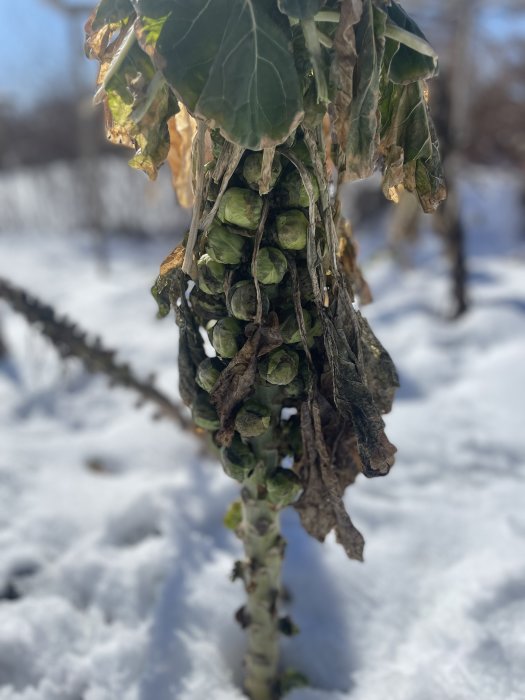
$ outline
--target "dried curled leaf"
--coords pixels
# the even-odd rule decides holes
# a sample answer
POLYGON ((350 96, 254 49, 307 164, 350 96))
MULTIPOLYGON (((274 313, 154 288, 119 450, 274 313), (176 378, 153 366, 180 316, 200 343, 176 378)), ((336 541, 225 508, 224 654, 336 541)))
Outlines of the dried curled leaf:
POLYGON ((383 190, 389 199, 393 199, 400 185, 417 194, 424 212, 432 213, 446 196, 446 190, 437 139, 425 96, 425 84, 421 81, 406 85, 399 85, 389 82, 384 88, 380 109, 382 122, 382 128, 380 149, 385 157, 383 190))
POLYGON ((359 21, 363 12, 362 0, 343 0, 341 4, 340 20, 336 32, 334 42, 334 56, 330 73, 331 82, 335 90, 335 96, 333 102, 333 127, 338 143, 344 147, 348 140, 348 131, 353 100, 354 78, 354 71, 357 60, 355 26, 359 21))
POLYGON ((170 146, 167 160, 172 174, 172 183, 179 203, 182 207, 189 208, 193 206, 192 172, 192 143, 197 130, 196 121, 182 105, 180 111, 171 118, 168 122, 170 141, 170 146))
POLYGON ((134 28, 135 15, 129 3, 106 2, 101 4, 86 23, 86 50, 89 56, 98 60, 100 64, 97 82, 99 86, 96 99, 104 104, 107 138, 114 143, 134 149, 137 153, 130 162, 130 166, 143 170, 151 179, 155 179, 159 168, 168 155, 169 145, 168 119, 178 111, 177 101, 160 73, 156 70, 147 54, 143 52, 136 40, 134 28))

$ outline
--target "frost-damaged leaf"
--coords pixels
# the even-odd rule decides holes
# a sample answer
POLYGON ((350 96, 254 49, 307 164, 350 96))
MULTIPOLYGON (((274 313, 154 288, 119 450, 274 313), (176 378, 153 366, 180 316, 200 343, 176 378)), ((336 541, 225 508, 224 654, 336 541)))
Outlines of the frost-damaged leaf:
POLYGON ((276 314, 272 312, 269 316, 267 324, 259 326, 251 323, 245 330, 248 340, 222 373, 210 397, 212 404, 216 407, 221 423, 221 429, 215 438, 219 444, 230 445, 233 436, 235 412, 242 403, 253 391, 256 382, 257 368, 257 359, 265 355, 282 344, 282 339, 279 329, 279 324, 276 314))
POLYGON ((172 182, 179 204, 183 207, 190 208, 193 204, 192 173, 192 146, 193 138, 197 130, 196 122, 183 105, 179 112, 169 120, 168 124, 170 139, 170 147, 168 155, 168 162, 172 175, 172 182))
POLYGON ((131 0, 101 0, 96 9, 92 21, 92 27, 93 31, 97 31, 110 24, 119 23, 128 18, 134 13, 131 0))
POLYGON ((356 314, 361 338, 361 345, 367 384, 376 406, 382 414, 390 412, 392 407, 395 392, 399 385, 399 378, 394 364, 390 356, 373 332, 368 322, 358 311, 356 314))
POLYGON ((157 66, 190 112, 206 121, 210 127, 218 127, 226 138, 244 147, 256 150, 283 142, 298 124, 303 116, 300 86, 290 46, 290 37, 285 34, 281 26, 268 12, 267 4, 248 0, 133 0, 139 16, 138 32, 141 45, 149 52, 157 66))
POLYGON ((308 19, 313 17, 321 8, 324 4, 325 0, 276 0, 280 11, 290 17, 300 19, 308 19))
POLYGON ((331 82, 335 90, 333 118, 333 127, 339 143, 344 147, 348 140, 348 129, 351 113, 351 107, 353 98, 354 72, 357 59, 355 32, 354 28, 361 18, 362 10, 362 0, 342 0, 340 18, 334 41, 334 57, 331 67, 330 76, 331 82))
MULTIPOLYGON (((377 389, 368 386, 365 372, 360 325, 355 311, 340 298, 333 303, 331 318, 325 318, 325 344, 333 379, 333 398, 336 406, 341 414, 354 428, 358 444, 358 448, 364 474, 369 477, 387 475, 394 462, 394 456, 396 449, 389 441, 384 430, 384 422, 380 413, 380 407, 374 402, 374 394, 378 395, 377 389)), ((380 402, 386 404, 386 398, 379 394, 380 402)))
POLYGON ((96 13, 86 25, 87 38, 86 46, 91 56, 96 57, 100 63, 98 82, 104 104, 106 123, 106 134, 109 141, 135 149, 137 153, 130 162, 131 166, 145 171, 151 179, 155 179, 159 168, 168 155, 169 145, 168 119, 178 111, 178 105, 170 89, 147 55, 133 39, 132 17, 127 17, 119 23, 107 24, 97 31, 93 30, 93 22, 98 18, 96 13), (117 39, 111 39, 117 30, 117 39))
POLYGON ((407 189, 416 193, 425 212, 432 213, 446 196, 446 190, 437 141, 425 96, 425 86, 422 80, 408 85, 398 85, 390 82, 385 86, 380 107, 382 126, 381 142, 380 149, 385 157, 384 188, 388 197, 401 183, 407 189))
POLYGON ((304 451, 303 459, 300 468, 304 491, 298 503, 294 505, 300 516, 302 525, 309 534, 322 543, 329 532, 335 529, 337 541, 342 545, 349 558, 363 561, 364 538, 354 526, 346 510, 342 499, 344 487, 333 467, 331 456, 321 428, 320 413, 316 398, 312 406, 305 402, 301 409, 301 428, 304 451))
MULTIPOLYGON (((389 66, 389 79, 393 82, 401 84, 407 84, 418 80, 431 78, 437 75, 439 69, 436 57, 424 55, 415 49, 398 42, 393 42, 397 47, 389 66)), ((387 8, 388 17, 395 25, 426 41, 426 37, 415 22, 410 18, 398 3, 393 0, 387 8)), ((388 43, 393 40, 387 39, 388 43)))
POLYGON ((350 117, 346 147, 347 166, 346 173, 350 180, 368 177, 373 172, 379 140, 378 108, 380 93, 381 66, 385 43, 384 34, 386 23, 386 13, 369 0, 364 0, 361 18, 355 29, 356 52, 358 56, 355 75, 357 79, 353 88, 353 98, 350 109, 350 117))

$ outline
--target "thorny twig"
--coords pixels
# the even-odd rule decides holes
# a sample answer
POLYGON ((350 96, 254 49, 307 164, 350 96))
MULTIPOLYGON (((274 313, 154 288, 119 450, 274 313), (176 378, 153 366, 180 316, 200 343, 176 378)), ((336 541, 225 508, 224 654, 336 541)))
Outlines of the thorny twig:
POLYGON ((133 390, 139 394, 142 400, 155 404, 159 417, 170 418, 185 430, 193 430, 192 423, 181 408, 153 385, 151 380, 142 380, 136 376, 129 364, 117 362, 115 358, 115 351, 104 348, 98 338, 93 341, 89 340, 86 333, 68 319, 58 318, 56 312, 50 305, 43 303, 23 289, 15 286, 4 279, 0 278, 0 298, 7 302, 12 309, 23 316, 31 324, 35 325, 52 343, 64 359, 74 357, 80 360, 89 373, 103 373, 110 378, 112 385, 122 386, 133 390))

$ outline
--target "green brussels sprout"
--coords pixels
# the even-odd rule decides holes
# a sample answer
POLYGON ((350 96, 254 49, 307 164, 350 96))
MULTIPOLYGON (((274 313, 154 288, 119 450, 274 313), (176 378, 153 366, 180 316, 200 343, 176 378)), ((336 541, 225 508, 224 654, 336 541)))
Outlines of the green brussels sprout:
POLYGON ((262 360, 259 365, 259 372, 264 379, 271 384, 276 385, 283 386, 287 385, 294 380, 297 375, 299 366, 299 355, 295 351, 283 348, 280 348, 273 351, 262 360))
POLYGON ((291 382, 286 385, 285 392, 285 396, 289 399, 294 399, 299 398, 303 396, 305 392, 305 386, 304 381, 301 376, 297 375, 291 382))
POLYGON ((287 270, 287 261, 285 256, 279 249, 272 247, 260 248, 256 258, 256 272, 258 281, 262 284, 266 285, 279 284, 285 275, 287 270))
MULTIPOLYGON (((284 205, 290 207, 295 207, 308 208, 310 203, 308 195, 300 174, 298 170, 295 168, 285 175, 280 182, 280 191, 282 200, 284 205)), ((315 176, 311 170, 308 170, 314 192, 314 198, 316 202, 319 197, 319 187, 315 176)))
POLYGON ((209 254, 204 254, 199 258, 197 265, 198 271, 199 289, 207 294, 213 295, 220 294, 224 289, 225 265, 212 259, 209 254))
POLYGON ((207 202, 215 202, 218 196, 220 188, 219 184, 217 183, 210 177, 207 192, 207 202))
POLYGON ((220 129, 214 129, 210 131, 212 150, 213 157, 216 159, 220 156, 223 147, 226 142, 224 138, 220 133, 220 129))
POLYGON ((232 187, 225 192, 220 202, 218 213, 218 217, 222 222, 232 224, 250 230, 254 230, 258 227, 261 217, 263 201, 260 196, 251 190, 237 187, 232 187))
POLYGON ((208 393, 211 393, 217 382, 223 368, 222 363, 216 358, 205 358, 198 366, 196 374, 196 382, 200 388, 204 390, 208 393))
POLYGON ((323 335, 324 331, 321 319, 316 313, 312 318, 311 327, 309 330, 309 334, 313 337, 319 337, 323 335))
POLYGON ((213 326, 212 335, 212 343, 214 348, 220 357, 227 358, 233 358, 240 349, 242 341, 242 326, 236 319, 228 317, 221 319, 213 326))
POLYGON ((286 250, 301 250, 306 248, 308 227, 309 223, 305 215, 300 210, 291 210, 280 213, 276 218, 276 223, 277 237, 280 247, 286 250))
POLYGON ((192 408, 192 414, 193 420, 197 426, 209 431, 214 431, 220 429, 220 421, 215 408, 210 402, 208 396, 205 394, 199 394, 192 408))
POLYGON ((240 435, 245 438, 252 438, 260 436, 268 430, 271 420, 271 414, 269 409, 265 406, 253 400, 247 400, 240 409, 235 419, 235 428, 240 435))
POLYGON ((202 321, 205 322, 215 319, 223 318, 228 315, 225 302, 225 295, 219 295, 213 296, 200 291, 196 285, 191 291, 189 296, 189 300, 196 316, 202 321))
MULTIPOLYGON (((301 336, 299 326, 295 312, 288 316, 280 326, 280 330, 283 341, 287 344, 293 344, 301 342, 301 336)), ((311 316, 307 309, 303 309, 303 315, 306 332, 308 334, 311 328, 311 316)))
POLYGON ((310 167, 312 164, 310 153, 307 145, 303 138, 296 138, 291 149, 292 153, 304 164, 310 167))
POLYGON ((221 459, 224 471, 229 476, 237 481, 242 482, 248 477, 255 466, 256 461, 255 456, 249 446, 244 443, 239 435, 235 434, 230 447, 223 447, 221 450, 221 459))
MULTIPOLYGON (((244 280, 233 285, 229 292, 229 301, 232 314, 235 318, 246 321, 251 321, 255 319, 257 312, 257 296, 254 282, 250 280, 244 280)), ((263 290, 261 290, 261 296, 263 315, 267 315, 269 308, 269 300, 263 290)))
MULTIPOLYGON (((248 185, 254 190, 259 191, 259 181, 261 177, 261 173, 263 160, 263 156, 262 152, 253 152, 245 160, 243 166, 243 176, 248 185)), ((273 188, 282 171, 280 156, 276 155, 273 160, 271 168, 270 189, 273 188)))
POLYGON ((213 261, 225 264, 234 265, 238 265, 242 259, 245 242, 244 238, 226 228, 227 227, 214 223, 207 234, 206 241, 206 251, 213 261))
POLYGON ((267 479, 266 484, 268 499, 273 505, 280 507, 285 507, 295 502, 301 494, 303 487, 299 477, 292 471, 288 469, 279 468, 267 479))

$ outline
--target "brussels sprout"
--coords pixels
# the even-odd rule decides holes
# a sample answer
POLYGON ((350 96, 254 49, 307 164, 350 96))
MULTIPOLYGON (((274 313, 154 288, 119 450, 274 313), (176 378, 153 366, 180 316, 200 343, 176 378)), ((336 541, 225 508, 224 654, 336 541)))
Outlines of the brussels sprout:
POLYGON ((245 242, 244 238, 226 228, 226 227, 219 224, 213 224, 207 234, 206 241, 206 251, 212 260, 223 264, 238 265, 241 261, 245 242))
MULTIPOLYGON (((290 207, 295 207, 308 208, 310 203, 307 191, 303 184, 301 176, 298 170, 294 168, 287 173, 281 180, 279 189, 281 194, 282 200, 284 205, 290 207)), ((317 181, 314 174, 309 170, 310 179, 313 187, 315 202, 319 197, 319 189, 317 181)))
POLYGON ((308 220, 304 214, 298 210, 290 210, 279 214, 276 218, 277 239, 282 249, 289 250, 301 250, 305 248, 307 242, 308 220))
POLYGON ((279 249, 272 247, 266 247, 260 249, 257 255, 256 262, 256 272, 258 281, 262 284, 266 285, 279 284, 282 280, 287 270, 287 261, 285 256, 279 249))
POLYGON ((280 348, 273 351, 262 360, 259 365, 259 372, 264 379, 271 384, 283 386, 287 385, 294 380, 297 375, 299 364, 299 355, 295 351, 283 348, 280 348))
POLYGON ((216 358, 206 358, 198 366, 196 374, 196 382, 198 386, 210 394, 217 382, 221 373, 223 367, 220 361, 216 358))
POLYGON ((285 391, 285 396, 290 399, 294 399, 299 398, 304 395, 305 390, 305 386, 304 381, 301 376, 297 375, 288 385, 287 383, 285 391))
POLYGON ((312 165, 310 153, 308 147, 305 142, 303 138, 296 138, 291 149, 292 153, 304 164, 308 166, 312 165))
POLYGON ((312 318, 311 327, 309 331, 309 335, 313 337, 318 337, 323 335, 324 331, 321 319, 316 313, 312 318))
MULTIPOLYGON (((256 152, 251 154, 245 159, 243 167, 243 176, 248 185, 254 190, 259 191, 259 181, 261 177, 261 173, 263 160, 263 156, 262 152, 256 152)), ((281 173, 282 169, 281 161, 279 155, 276 155, 273 160, 271 168, 270 189, 274 186, 281 173)))
POLYGON ((232 224, 249 230, 253 230, 257 229, 261 217, 263 200, 256 193, 249 189, 233 187, 225 192, 220 202, 218 213, 218 218, 224 223, 232 224))
POLYGON ((200 394, 192 407, 192 414, 193 420, 197 426, 209 431, 214 431, 219 429, 220 425, 220 421, 216 411, 210 402, 208 396, 205 394, 200 394))
POLYGON ((233 439, 230 447, 223 447, 221 450, 221 460, 225 473, 232 478, 240 482, 244 481, 249 475, 255 466, 256 461, 254 455, 249 446, 244 443, 237 433, 233 439))
POLYGON ((301 482, 297 475, 290 470, 286 469, 278 468, 266 482, 266 487, 269 501, 274 505, 281 507, 285 507, 292 504, 297 500, 303 489, 301 482))
POLYGON ((235 421, 235 428, 243 438, 252 438, 260 436, 268 430, 271 420, 271 415, 269 409, 265 406, 253 400, 248 400, 243 405, 237 414, 235 421))
POLYGON ((214 326, 212 332, 212 343, 214 348, 220 357, 227 358, 231 358, 235 356, 241 347, 242 337, 242 329, 241 325, 236 319, 230 318, 222 318, 214 326))
MULTIPOLYGON (((299 327, 296 316, 294 312, 284 320, 284 321, 280 326, 280 331, 284 342, 288 344, 292 344, 301 342, 301 336, 299 327)), ((305 309, 303 309, 303 315, 306 332, 308 334, 311 328, 311 314, 305 309)))
MULTIPOLYGON (((231 287, 229 294, 229 301, 232 314, 235 318, 246 321, 251 321, 255 319, 257 312, 257 296, 254 282, 250 280, 242 280, 231 287)), ((261 290, 261 298, 263 315, 268 314, 269 305, 269 301, 263 290, 261 290)))
POLYGON ((207 202, 215 202, 218 196, 220 188, 219 184, 210 178, 207 191, 207 202))
POLYGON ((213 295, 220 294, 223 290, 224 286, 225 268, 223 264, 212 259, 209 254, 203 254, 197 264, 198 269, 199 289, 207 294, 213 295))
POLYGON ((190 293, 189 300, 196 316, 202 321, 207 321, 226 317, 228 313, 226 308, 224 295, 214 296, 201 292, 196 285, 190 293))

